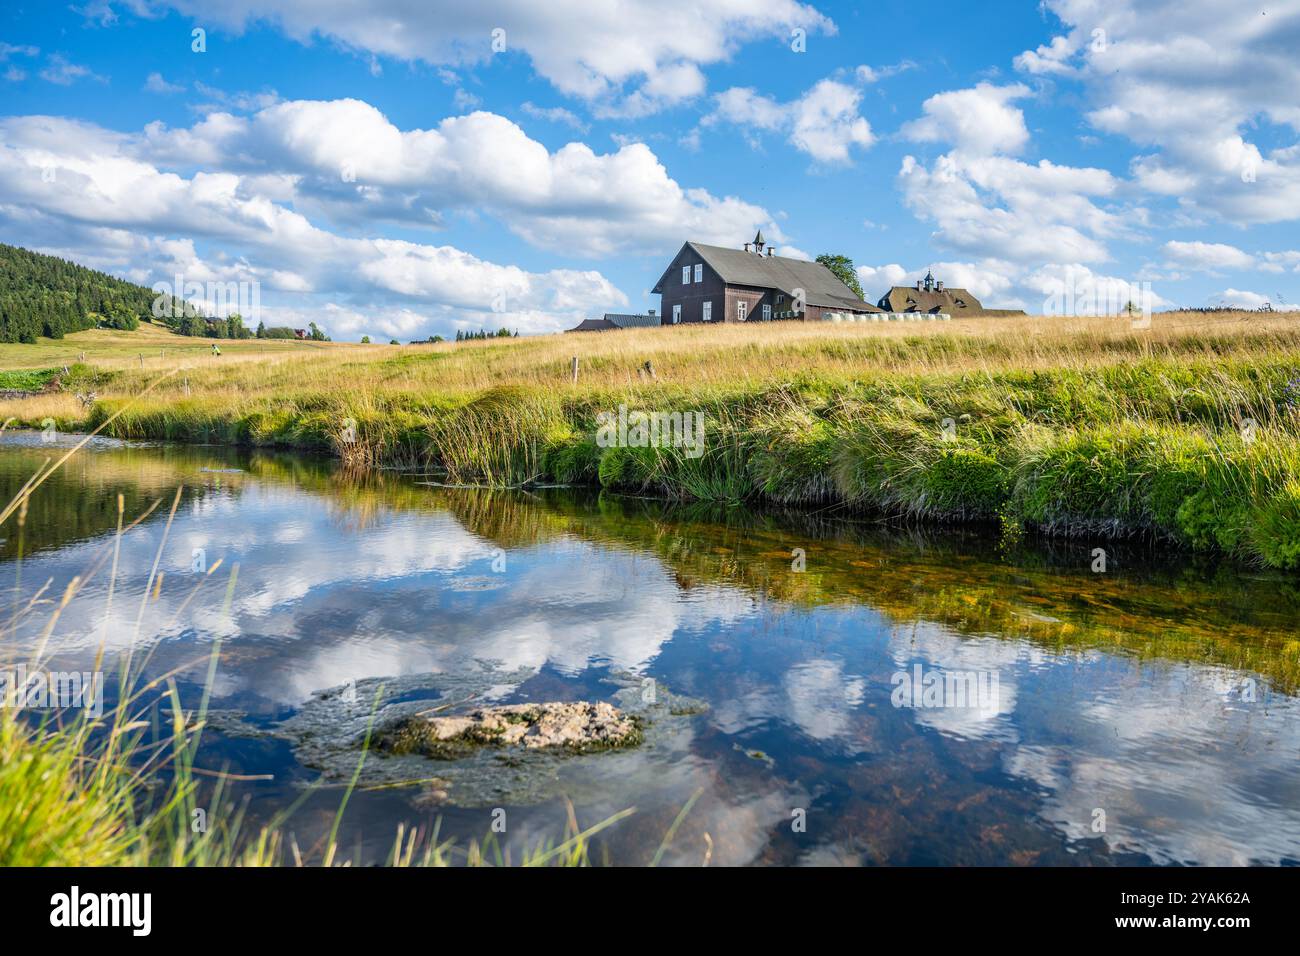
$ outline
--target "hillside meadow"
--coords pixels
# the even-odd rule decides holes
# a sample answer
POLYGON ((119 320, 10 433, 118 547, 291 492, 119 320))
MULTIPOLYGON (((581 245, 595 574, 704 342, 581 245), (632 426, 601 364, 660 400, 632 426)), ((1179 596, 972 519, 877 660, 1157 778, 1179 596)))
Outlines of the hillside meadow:
POLYGON ((100 429, 116 437, 285 447, 332 454, 358 466, 412 466, 443 475, 450 484, 570 483, 679 498, 841 508, 899 519, 1000 525, 1004 533, 1155 539, 1273 567, 1300 567, 1300 320, 1292 314, 1158 313, 1144 330, 1125 318, 975 318, 950 322, 715 325, 404 346, 222 340, 216 357, 210 343, 157 330, 80 332, 57 342, 0 346, 0 366, 10 375, 45 373, 45 392, 0 402, 0 417, 30 428, 52 420, 60 430, 100 429), (650 412, 702 412, 706 423, 704 455, 692 457, 677 447, 600 447, 596 416, 622 406, 650 412))

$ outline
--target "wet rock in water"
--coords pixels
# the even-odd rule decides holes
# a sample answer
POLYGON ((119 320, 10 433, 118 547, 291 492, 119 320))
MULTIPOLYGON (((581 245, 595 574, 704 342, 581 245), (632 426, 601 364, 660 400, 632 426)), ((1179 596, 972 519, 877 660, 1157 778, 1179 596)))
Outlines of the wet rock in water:
MULTIPOLYGON (((707 709, 705 702, 678 695, 659 682, 649 692, 644 676, 614 671, 601 681, 614 687, 610 702, 493 705, 491 701, 516 692, 537 673, 529 668, 507 669, 489 662, 479 662, 460 671, 360 679, 353 685, 314 692, 291 717, 267 722, 249 720, 246 714, 209 712, 208 723, 231 736, 271 737, 288 740, 301 765, 320 771, 321 778, 310 785, 348 787, 355 778, 362 789, 423 787, 436 776, 428 796, 440 795, 436 802, 465 807, 539 804, 562 795, 581 803, 602 800, 621 807, 634 805, 639 796, 673 778, 672 771, 691 752, 694 717, 707 709), (528 746, 527 721, 520 721, 524 734, 510 746, 475 744, 460 749, 422 750, 419 741, 431 742, 423 726, 437 719, 466 721, 476 713, 499 713, 537 707, 590 708, 596 716, 612 713, 636 726, 635 740, 625 738, 625 724, 605 722, 620 745, 528 746)), ((540 733, 537 741, 566 739, 566 731, 540 733)), ((440 723, 439 732, 457 725, 440 723)))
POLYGON ((607 702, 572 702, 532 703, 480 708, 464 715, 435 717, 417 714, 407 716, 382 730, 376 740, 377 750, 393 754, 415 753, 439 759, 458 759, 482 747, 521 747, 531 751, 544 748, 582 752, 633 747, 644 741, 642 722, 638 717, 626 714, 607 702))

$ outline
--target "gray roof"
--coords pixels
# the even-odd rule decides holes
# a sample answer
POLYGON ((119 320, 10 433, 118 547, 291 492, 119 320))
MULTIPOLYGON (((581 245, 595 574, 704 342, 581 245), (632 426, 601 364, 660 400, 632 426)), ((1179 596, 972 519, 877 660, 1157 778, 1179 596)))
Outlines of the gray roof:
MULTIPOLYGON (((874 311, 873 307, 862 301, 826 267, 816 262, 777 256, 758 255, 752 252, 687 241, 687 245, 728 284, 776 289, 792 295, 794 289, 803 289, 806 302, 811 305, 829 307, 856 308, 862 311, 874 311)), ((652 292, 660 292, 664 280, 662 276, 652 292)))
POLYGON ((662 324, 660 316, 647 314, 629 314, 605 313, 604 319, 619 327, 656 327, 662 324))
POLYGON ((617 327, 603 319, 584 319, 575 327, 565 331, 569 332, 598 331, 604 331, 617 327))
POLYGON ((848 296, 814 292, 805 292, 805 302, 809 305, 833 309, 837 308, 853 310, 864 312, 875 312, 880 310, 855 296, 850 292, 848 296))
POLYGON ((662 324, 660 316, 649 314, 629 314, 607 313, 600 319, 585 319, 577 326, 566 331, 602 331, 620 328, 643 327, 658 327, 662 324))

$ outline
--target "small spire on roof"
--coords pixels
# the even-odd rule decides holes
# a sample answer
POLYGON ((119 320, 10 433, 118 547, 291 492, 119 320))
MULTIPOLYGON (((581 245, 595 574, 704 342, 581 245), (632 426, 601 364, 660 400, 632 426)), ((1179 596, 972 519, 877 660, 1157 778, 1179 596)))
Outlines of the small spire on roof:
POLYGON ((756 234, 753 244, 756 252, 760 254, 762 253, 765 242, 760 229, 756 234))

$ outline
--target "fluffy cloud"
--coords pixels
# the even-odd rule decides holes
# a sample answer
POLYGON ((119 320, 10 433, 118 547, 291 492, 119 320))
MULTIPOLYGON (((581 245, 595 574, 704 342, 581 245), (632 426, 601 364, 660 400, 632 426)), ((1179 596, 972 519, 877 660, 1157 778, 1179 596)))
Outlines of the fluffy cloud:
POLYGON ((948 143, 965 152, 982 155, 998 153, 1015 154, 1030 140, 1022 111, 1010 105, 1012 101, 1027 96, 1031 90, 1022 83, 999 87, 984 82, 972 88, 944 92, 928 98, 923 105, 924 116, 905 125, 902 130, 904 136, 914 141, 948 143))
POLYGON ((223 171, 182 174, 158 168, 139 156, 150 148, 147 140, 109 132, 94 126, 49 118, 22 118, 0 121, 4 144, 0 152, 0 220, 31 237, 53 236, 77 249, 115 238, 119 256, 98 249, 101 258, 116 258, 110 265, 129 270, 137 261, 166 262, 166 269, 148 270, 153 279, 170 280, 173 267, 189 281, 258 282, 271 292, 307 294, 328 292, 331 300, 415 311, 423 316, 422 333, 461 325, 508 325, 526 331, 554 331, 593 308, 625 306, 627 298, 598 272, 570 270, 535 272, 489 262, 449 246, 429 246, 403 240, 345 237, 317 227, 306 216, 261 194, 256 187, 264 178, 223 171), (217 251, 206 259, 195 253, 195 239, 217 251))
POLYGON ((1295 145, 1267 151, 1246 135, 1293 137, 1300 128, 1300 105, 1294 93, 1300 86, 1300 62, 1293 54, 1300 45, 1300 0, 1282 0, 1250 14, 1230 0, 1046 0, 1045 5, 1068 29, 1047 46, 1020 56, 1016 65, 1030 74, 1059 73, 1079 77, 1095 107, 1087 116, 1096 129, 1124 136, 1153 151, 1134 160, 1134 177, 1145 189, 1174 199, 1190 209, 1204 209, 1240 225, 1300 219, 1300 152, 1295 145))
POLYGON ((715 96, 714 110, 701 121, 704 127, 727 123, 750 129, 785 133, 790 143, 819 162, 835 164, 849 163, 851 147, 869 148, 875 141, 869 122, 858 113, 862 93, 854 86, 828 78, 817 83, 796 100, 781 103, 750 88, 731 88, 715 96))
POLYGON ((773 131, 780 129, 787 121, 788 109, 774 99, 758 93, 753 87, 733 87, 715 96, 715 110, 703 121, 707 126, 722 121, 742 126, 755 127, 762 130, 773 131))
POLYGON ((1017 69, 1036 75, 1073 75, 1077 70, 1067 62, 1078 52, 1073 37, 1057 36, 1047 45, 1041 45, 1034 51, 1026 51, 1015 58, 1014 63, 1017 69))
POLYGON ((1166 265, 1170 268, 1186 268, 1207 272, 1217 272, 1227 270, 1257 270, 1274 273, 1281 273, 1292 270, 1300 272, 1300 251, 1294 250, 1278 252, 1249 253, 1231 245, 1219 243, 1171 241, 1165 244, 1164 249, 1167 259, 1166 265))
POLYGON ((290 181, 295 207, 346 222, 394 222, 437 227, 447 212, 485 210, 495 213, 508 228, 535 245, 560 247, 573 254, 602 256, 635 247, 665 250, 684 236, 729 245, 760 226, 781 242, 782 234, 766 210, 733 197, 716 197, 704 190, 682 188, 645 144, 631 143, 610 154, 598 154, 583 143, 573 142, 552 153, 507 118, 483 111, 445 119, 434 129, 400 130, 368 102, 347 100, 279 102, 248 117, 216 112, 190 128, 175 130, 155 124, 148 127, 136 151, 154 161, 179 165, 199 157, 206 164, 290 181))
POLYGON ((1100 169, 1059 166, 1045 160, 1033 165, 1005 157, 969 155, 955 150, 927 167, 910 156, 905 158, 898 176, 906 205, 922 218, 937 223, 936 242, 956 251, 1026 263, 1099 262, 1109 257, 1104 240, 1126 231, 1121 217, 1096 204, 1114 193, 1117 185, 1110 173, 1100 169))
POLYGON ((1213 271, 1225 269, 1251 269, 1257 267, 1259 261, 1249 254, 1231 245, 1218 243, 1171 241, 1165 244, 1164 249, 1170 267, 1183 267, 1207 271, 1213 271))
POLYGON ((274 94, 249 116, 216 110, 189 127, 172 128, 156 122, 133 134, 113 131, 88 123, 45 116, 0 119, 0 202, 5 220, 46 249, 59 248, 140 280, 170 279, 177 271, 196 281, 255 281, 279 296, 280 308, 308 312, 334 300, 344 327, 355 325, 358 312, 383 317, 364 331, 389 335, 504 324, 526 331, 555 331, 593 310, 624 307, 627 297, 597 271, 562 269, 539 272, 489 262, 451 246, 374 238, 389 223, 439 228, 448 217, 488 213, 533 245, 579 256, 609 255, 628 250, 667 252, 684 236, 729 245, 759 228, 784 247, 784 234, 762 207, 677 184, 648 146, 636 142, 604 155, 577 141, 552 152, 506 118, 483 111, 446 119, 431 129, 401 130, 371 105, 358 100, 278 102, 274 94), (347 226, 347 236, 321 227, 321 218, 347 226), (138 237, 101 248, 105 235, 138 237))
POLYGON ((892 287, 904 284, 908 274, 906 269, 898 264, 890 264, 877 267, 867 266, 856 266, 856 272, 861 286, 868 301, 875 301, 892 287))
POLYGON ((1120 183, 1105 169, 1058 165, 1044 159, 1033 165, 1007 155, 1021 151, 1030 139, 1021 109, 1010 104, 1030 92, 1023 84, 999 87, 983 82, 972 88, 949 91, 930 97, 923 105, 924 115, 901 128, 904 136, 915 141, 944 143, 952 148, 928 166, 908 155, 898 175, 905 204, 918 216, 938 225, 934 238, 940 245, 964 253, 1028 264, 1097 262, 1110 257, 1104 240, 1127 232, 1122 217, 1099 203, 1112 199, 1120 183))
POLYGON ((850 146, 868 147, 875 141, 869 123, 857 113, 861 95, 857 89, 826 78, 815 85, 793 104, 793 127, 790 133, 790 141, 800 150, 823 162, 840 163, 849 161, 850 146))
POLYGON ((727 0, 618 0, 594 5, 583 0, 553 0, 542 9, 531 0, 483 0, 468 4, 413 4, 403 0, 374 0, 362 6, 302 0, 232 0, 216 5, 200 0, 136 0, 137 9, 160 11, 168 7, 228 28, 241 29, 256 21, 271 24, 302 43, 319 34, 364 53, 447 66, 469 65, 518 51, 529 57, 535 70, 562 92, 594 102, 608 112, 637 116, 700 94, 705 86, 700 67, 729 59, 744 43, 766 37, 788 41, 793 29, 833 34, 834 22, 810 6, 790 0, 772 0, 761 5, 727 0))

